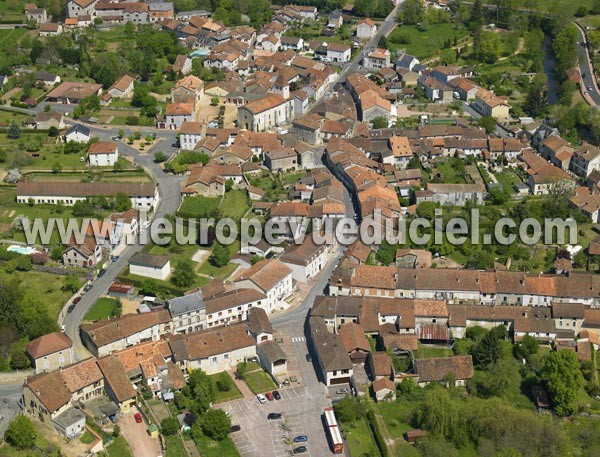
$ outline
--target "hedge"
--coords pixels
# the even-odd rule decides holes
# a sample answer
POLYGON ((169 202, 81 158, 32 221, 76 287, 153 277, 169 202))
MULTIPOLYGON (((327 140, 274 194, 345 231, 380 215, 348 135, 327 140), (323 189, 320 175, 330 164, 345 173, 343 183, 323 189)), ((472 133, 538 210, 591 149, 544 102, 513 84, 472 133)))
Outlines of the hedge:
POLYGON ((377 445, 382 457, 390 457, 388 449, 385 440, 381 431, 377 420, 373 411, 369 410, 366 415, 368 424, 374 436, 377 445))

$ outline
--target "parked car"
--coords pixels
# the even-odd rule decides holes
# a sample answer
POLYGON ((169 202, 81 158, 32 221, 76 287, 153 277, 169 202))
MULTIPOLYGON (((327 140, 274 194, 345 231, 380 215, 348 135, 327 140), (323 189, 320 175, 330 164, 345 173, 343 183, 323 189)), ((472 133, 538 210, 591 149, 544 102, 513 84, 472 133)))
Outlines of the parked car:
POLYGON ((73 305, 70 305, 67 309, 67 313, 72 313, 74 310, 75 309, 75 305, 71 304, 73 305))
POLYGON ((113 136, 112 139, 114 141, 119 141, 121 138, 118 136, 113 136))
POLYGON ((143 421, 142 415, 138 412, 136 414, 135 412, 134 418, 136 423, 142 423, 143 421))
POLYGON ((81 296, 78 296, 74 298, 72 302, 74 305, 78 304, 81 300, 81 296))
POLYGON ((336 394, 341 395, 350 393, 348 392, 350 391, 346 388, 341 388, 336 391, 336 394))
POLYGON ((312 356, 310 354, 306 354, 306 361, 308 362, 312 362, 312 356))
POLYGON ((307 451, 307 450, 306 446, 298 446, 300 447, 296 447, 293 451, 293 454, 297 454, 306 453, 307 451))
POLYGON ((279 392, 277 391, 273 391, 273 396, 275 399, 276 400, 280 400, 281 398, 281 396, 279 392))
POLYGON ((267 417, 268 420, 277 420, 282 418, 282 414, 280 413, 269 413, 267 417))
POLYGON ((262 394, 258 394, 257 397, 258 401, 262 404, 266 403, 267 401, 266 397, 262 394))
POLYGON ((118 255, 115 255, 111 256, 111 261, 113 262, 117 262, 120 258, 120 256, 118 255))
POLYGON ((235 425, 231 426, 230 434, 231 433, 237 432, 241 430, 241 425, 235 425))
POLYGON ((107 270, 103 268, 104 269, 101 269, 98 273, 98 278, 100 278, 104 276, 107 270))
POLYGON ((308 437, 305 435, 300 435, 293 438, 293 442, 298 443, 302 442, 306 442, 308 441, 308 437))
POLYGON ((89 283, 85 285, 83 289, 86 293, 87 292, 93 288, 93 284, 89 283))
POLYGON ((266 397, 269 401, 273 401, 274 399, 274 397, 272 393, 271 392, 267 392, 265 395, 266 397))

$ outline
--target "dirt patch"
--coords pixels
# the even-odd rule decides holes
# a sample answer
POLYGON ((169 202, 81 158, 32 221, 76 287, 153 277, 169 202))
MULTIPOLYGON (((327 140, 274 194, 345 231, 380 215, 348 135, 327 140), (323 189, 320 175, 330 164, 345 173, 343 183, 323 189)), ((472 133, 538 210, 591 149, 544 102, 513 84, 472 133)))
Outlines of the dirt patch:
POLYGON ((138 308, 140 304, 140 300, 134 299, 121 298, 122 308, 122 314, 136 314, 138 308))
POLYGON ((202 249, 198 249, 198 251, 192 256, 191 260, 200 264, 202 264, 207 260, 210 255, 210 251, 208 250, 202 249))

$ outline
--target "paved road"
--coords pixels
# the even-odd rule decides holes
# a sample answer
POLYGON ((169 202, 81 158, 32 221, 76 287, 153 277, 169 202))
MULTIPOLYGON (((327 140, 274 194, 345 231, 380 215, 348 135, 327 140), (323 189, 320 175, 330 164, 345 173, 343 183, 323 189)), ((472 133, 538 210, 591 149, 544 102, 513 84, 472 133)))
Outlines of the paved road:
MULTIPOLYGON (((174 176, 164 173, 160 167, 152 160, 154 153, 159 150, 169 154, 174 152, 173 144, 175 139, 175 132, 164 131, 163 138, 150 149, 147 154, 141 154, 133 148, 121 142, 119 144, 120 155, 131 157, 149 174, 159 187, 160 199, 159 206, 154 216, 159 218, 169 214, 174 214, 180 205, 180 188, 183 178, 174 176)), ((126 247, 120 254, 120 259, 116 262, 110 263, 104 276, 95 280, 92 289, 82 296, 81 300, 76 306, 73 312, 66 314, 63 323, 67 334, 73 341, 76 360, 86 359, 90 354, 80 341, 79 327, 81 322, 94 303, 104 294, 120 272, 128 265, 128 259, 143 248, 142 244, 137 243, 126 247)), ((100 128, 92 128, 92 135, 97 136, 104 140, 109 140, 116 131, 100 128)))
POLYGON ((19 402, 22 392, 22 383, 13 383, 11 384, 4 384, 0 385, 0 437, 2 437, 11 420, 20 412, 19 402))
POLYGON ((600 106, 600 93, 594 73, 593 67, 587 45, 587 39, 584 30, 579 24, 575 23, 578 31, 578 36, 577 53, 583 82, 581 89, 588 92, 586 99, 589 104, 589 99, 591 99, 593 105, 600 106), (589 90, 590 87, 593 90, 589 90))

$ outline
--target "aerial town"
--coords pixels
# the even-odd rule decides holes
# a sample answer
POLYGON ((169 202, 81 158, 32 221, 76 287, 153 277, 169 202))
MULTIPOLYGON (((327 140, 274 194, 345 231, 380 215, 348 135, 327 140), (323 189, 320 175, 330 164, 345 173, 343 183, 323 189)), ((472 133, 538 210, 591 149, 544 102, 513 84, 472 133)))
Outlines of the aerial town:
POLYGON ((344 455, 354 457, 535 457, 600 456, 600 167, 600 0, 370 0, 176 0, 172 1, 14 0, 0 4, 0 457, 58 456, 151 457, 267 457, 344 455), (360 236, 349 239, 346 227, 360 228, 360 236))

